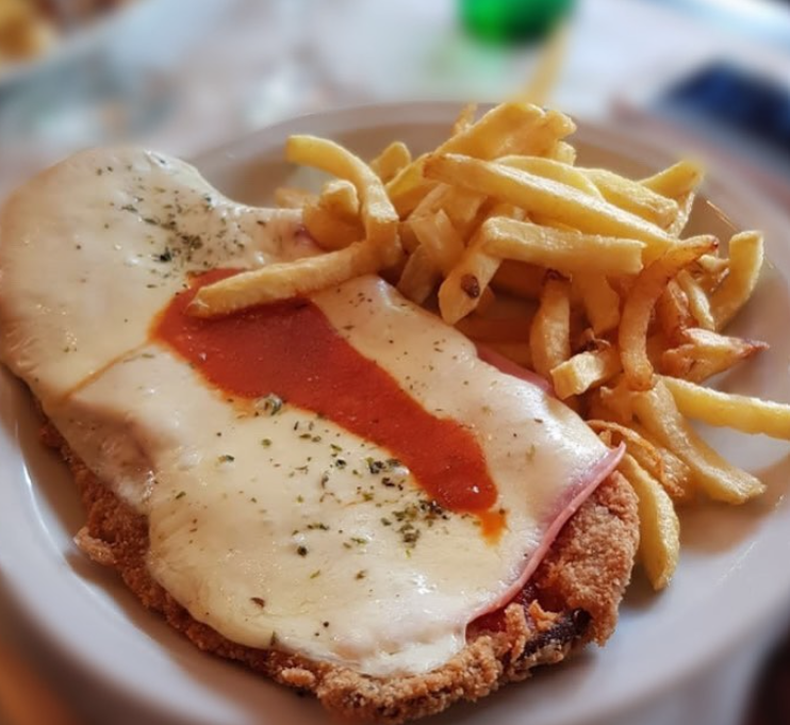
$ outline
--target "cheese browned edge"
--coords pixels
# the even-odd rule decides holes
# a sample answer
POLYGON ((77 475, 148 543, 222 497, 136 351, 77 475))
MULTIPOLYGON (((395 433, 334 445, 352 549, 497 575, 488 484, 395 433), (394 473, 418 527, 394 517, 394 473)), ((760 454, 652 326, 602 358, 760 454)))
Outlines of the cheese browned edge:
POLYGON ((150 574, 145 563, 149 545, 147 519, 121 500, 75 456, 54 426, 48 421, 42 429, 42 439, 47 445, 58 450, 71 469, 86 509, 87 521, 74 540, 93 561, 116 569, 127 585, 148 609, 161 613, 172 627, 186 636, 200 649, 241 663, 281 683, 304 692, 313 692, 327 710, 349 722, 396 724, 441 712, 457 701, 477 701, 507 683, 527 679, 535 666, 559 663, 573 649, 592 641, 603 644, 615 629, 619 605, 631 575, 639 537, 636 494, 618 472, 606 479, 566 524, 525 591, 528 604, 512 603, 505 610, 502 630, 470 629, 466 647, 446 664, 426 674, 380 678, 366 676, 340 666, 278 651, 251 648, 230 641, 208 626, 195 620, 150 574))

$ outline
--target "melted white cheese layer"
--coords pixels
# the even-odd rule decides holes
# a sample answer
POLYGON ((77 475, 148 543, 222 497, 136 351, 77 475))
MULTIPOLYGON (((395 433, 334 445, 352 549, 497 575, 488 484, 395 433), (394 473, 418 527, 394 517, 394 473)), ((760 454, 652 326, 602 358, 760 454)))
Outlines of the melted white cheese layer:
POLYGON ((436 509, 406 468, 389 461, 394 456, 309 411, 286 405, 278 414, 230 400, 173 353, 146 340, 151 320, 185 282, 187 271, 209 265, 248 266, 312 251, 296 241, 297 217, 234 205, 209 188, 191 167, 140 151, 95 152, 67 161, 25 187, 5 209, 0 228, 0 312, 3 359, 28 382, 75 452, 118 494, 149 517, 151 574, 195 617, 235 642, 257 647, 278 646, 374 675, 425 672, 447 661, 464 646, 467 623, 509 598, 552 524, 607 450, 575 414, 534 385, 504 374, 478 359, 472 343, 374 277, 361 278, 313 297, 340 335, 360 352, 386 369, 426 410, 464 424, 480 443, 508 525, 497 541, 485 539, 474 517, 436 509), (199 235, 196 256, 161 255, 183 235, 199 235), (180 203, 172 230, 167 204, 180 203), (226 218, 233 219, 231 230, 221 233, 226 218), (384 461, 382 472, 369 461, 384 461))
POLYGON ((186 274, 219 266, 246 268, 313 252, 312 244, 301 242, 297 232, 302 220, 297 212, 252 208, 229 201, 209 185, 194 168, 178 160, 136 149, 95 150, 79 153, 41 174, 10 197, 0 215, 0 346, 4 360, 44 403, 67 392, 123 354, 146 341, 151 320, 185 284, 186 274))

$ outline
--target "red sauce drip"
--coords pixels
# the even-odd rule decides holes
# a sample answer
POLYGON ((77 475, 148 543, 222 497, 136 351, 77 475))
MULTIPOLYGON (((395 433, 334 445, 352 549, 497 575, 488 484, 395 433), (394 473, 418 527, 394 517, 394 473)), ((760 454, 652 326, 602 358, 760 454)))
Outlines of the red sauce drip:
POLYGON ((293 405, 319 413, 349 431, 386 449, 408 467, 419 484, 442 508, 479 515, 484 535, 495 538, 504 527, 504 514, 491 509, 497 498, 497 489, 489 474, 483 453, 475 437, 455 420, 434 416, 405 392, 390 374, 360 353, 338 334, 321 310, 309 300, 300 299, 253 308, 231 316, 201 320, 185 313, 198 288, 234 273, 227 270, 216 270, 198 277, 190 290, 177 295, 153 325, 153 338, 167 344, 195 367, 211 384, 234 396, 253 399, 273 393, 293 405))

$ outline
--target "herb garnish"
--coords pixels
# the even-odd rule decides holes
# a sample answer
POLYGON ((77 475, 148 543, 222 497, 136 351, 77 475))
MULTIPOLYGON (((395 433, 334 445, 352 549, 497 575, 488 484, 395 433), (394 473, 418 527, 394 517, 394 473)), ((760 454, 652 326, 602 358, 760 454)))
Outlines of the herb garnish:
POLYGON ((284 404, 284 400, 274 393, 270 393, 261 399, 263 410, 273 416, 280 412, 284 404))

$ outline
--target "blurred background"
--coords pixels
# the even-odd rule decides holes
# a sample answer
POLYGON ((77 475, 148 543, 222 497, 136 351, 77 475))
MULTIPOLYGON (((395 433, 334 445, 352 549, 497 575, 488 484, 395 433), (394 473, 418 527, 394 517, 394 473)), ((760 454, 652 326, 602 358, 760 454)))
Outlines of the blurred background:
POLYGON ((790 2, 783 0, 396 0, 0 0, 0 194, 37 168, 87 145, 134 140, 186 157, 280 119, 342 105, 400 99, 501 100, 537 82, 543 100, 583 119, 637 123, 658 133, 686 138, 733 158, 774 193, 790 198, 786 185, 790 175, 790 2))
MULTIPOLYGON (((26 177, 77 149, 92 145, 134 141, 187 158, 279 120, 343 105, 409 99, 497 101, 526 92, 583 120, 635 126, 640 131, 718 159, 781 203, 790 204, 790 1, 775 0, 0 0, 0 199, 26 177)), ((748 717, 750 725, 790 724, 790 647, 779 647, 763 670, 748 717)), ((9 618, 0 615, 0 683, 8 696, 9 654, 23 637, 9 618)), ((23 654, 42 670, 42 655, 23 641, 23 654)))

